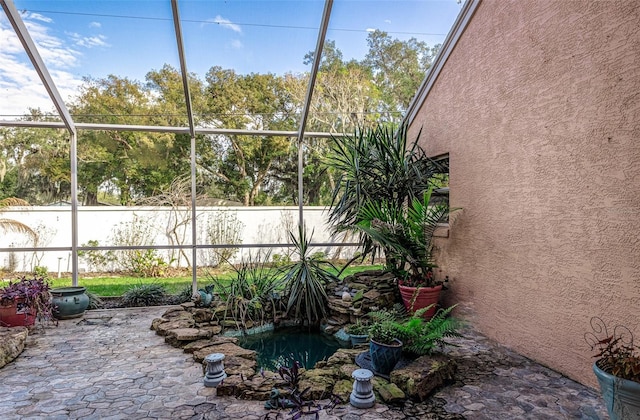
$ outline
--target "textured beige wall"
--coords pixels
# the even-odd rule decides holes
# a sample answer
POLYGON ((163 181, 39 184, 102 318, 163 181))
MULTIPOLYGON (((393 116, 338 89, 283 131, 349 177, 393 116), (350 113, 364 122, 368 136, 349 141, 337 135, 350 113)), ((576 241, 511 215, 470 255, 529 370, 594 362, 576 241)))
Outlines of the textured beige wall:
POLYGON ((640 339, 640 1, 522 1, 486 0, 481 3, 410 128, 414 136, 422 126, 421 144, 433 155, 450 153, 451 205, 464 208, 453 225, 450 238, 440 240, 439 263, 453 278, 451 300, 469 304, 476 325, 485 333, 517 351, 588 385, 597 384, 591 370, 592 356, 583 339, 592 315, 602 316, 607 322, 627 324, 640 339))

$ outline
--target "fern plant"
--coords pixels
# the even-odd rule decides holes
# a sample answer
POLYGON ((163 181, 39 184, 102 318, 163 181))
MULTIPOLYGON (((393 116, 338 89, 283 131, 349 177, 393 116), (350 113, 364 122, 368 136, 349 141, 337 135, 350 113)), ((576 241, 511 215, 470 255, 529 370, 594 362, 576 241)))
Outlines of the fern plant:
POLYGON ((378 342, 391 343, 395 337, 404 343, 403 350, 418 356, 432 353, 436 348, 454 344, 450 343, 445 339, 453 337, 460 337, 458 330, 461 326, 461 322, 450 316, 451 312, 457 305, 444 309, 440 309, 430 320, 425 320, 424 313, 430 309, 432 305, 415 312, 411 317, 407 318, 401 313, 383 310, 370 312, 369 316, 372 322, 369 332, 372 339, 378 342))
POLYGON ((380 310, 378 311, 373 311, 368 314, 371 320, 371 323, 368 330, 369 335, 372 340, 378 343, 389 345, 393 343, 397 339, 402 340, 400 331, 401 323, 400 324, 401 315, 396 312, 387 310, 380 310))
POLYGON ((425 320, 423 315, 432 305, 417 311, 413 316, 403 323, 399 324, 399 332, 400 338, 405 344, 405 350, 418 355, 431 354, 436 347, 443 347, 449 345, 455 345, 445 340, 448 338, 462 336, 457 332, 461 326, 461 322, 457 319, 450 316, 451 312, 457 305, 444 309, 440 309, 431 319, 425 320))

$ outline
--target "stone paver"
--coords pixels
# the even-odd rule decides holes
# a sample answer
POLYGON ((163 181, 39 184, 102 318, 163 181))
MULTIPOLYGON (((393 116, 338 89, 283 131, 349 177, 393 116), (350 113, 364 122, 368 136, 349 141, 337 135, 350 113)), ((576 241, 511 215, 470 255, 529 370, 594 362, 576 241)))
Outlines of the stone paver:
MULTIPOLYGON (((24 351, 17 359, 0 369, 0 419, 240 419, 247 420, 264 418, 269 412, 263 408, 264 402, 216 396, 215 389, 204 388, 202 367, 194 362, 192 356, 168 345, 149 328, 153 319, 159 317, 167 308, 150 308, 120 309, 87 312, 84 318, 61 321, 59 326, 46 329, 29 337, 24 351)), ((597 392, 499 346, 472 330, 466 330, 459 347, 449 350, 461 369, 453 384, 436 392, 432 398, 421 404, 407 402, 401 406, 389 407, 379 404, 368 410, 357 409, 347 404, 321 411, 319 418, 324 420, 431 419, 607 419, 606 411, 597 392)), ((289 418, 288 412, 283 410, 278 418, 289 418)), ((265 418, 275 418, 277 413, 273 412, 265 418)))

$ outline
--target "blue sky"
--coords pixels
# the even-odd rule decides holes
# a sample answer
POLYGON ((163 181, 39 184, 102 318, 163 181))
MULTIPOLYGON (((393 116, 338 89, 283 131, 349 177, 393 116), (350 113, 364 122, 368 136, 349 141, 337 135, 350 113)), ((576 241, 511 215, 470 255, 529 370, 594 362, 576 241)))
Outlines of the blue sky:
MULTIPOLYGON (((166 62, 179 69, 176 41, 174 35, 170 0, 50 0, 44 1, 14 0, 57 86, 65 99, 74 95, 84 76, 99 78, 112 74, 142 80, 148 71, 161 68, 166 62)), ((308 67, 303 64, 304 55, 315 48, 324 2, 320 0, 178 0, 188 69, 203 78, 207 70, 214 65, 233 69, 239 73, 297 73, 307 71, 308 67)), ((414 37, 431 45, 443 42, 462 5, 455 0, 334 0, 327 38, 334 40, 346 59, 362 59, 367 51, 366 39, 369 30, 378 29, 388 32, 392 37, 405 40, 414 37)), ((47 112, 52 109, 51 103, 2 10, 0 14, 0 119, 25 112, 28 107, 39 107, 47 112)))

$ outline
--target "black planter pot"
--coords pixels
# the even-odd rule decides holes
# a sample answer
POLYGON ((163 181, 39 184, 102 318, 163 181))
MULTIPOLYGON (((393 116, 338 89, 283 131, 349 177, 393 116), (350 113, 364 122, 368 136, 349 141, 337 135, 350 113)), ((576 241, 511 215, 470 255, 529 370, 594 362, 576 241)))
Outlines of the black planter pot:
POLYGON ((403 344, 400 340, 396 339, 393 345, 389 345, 377 342, 372 339, 370 341, 370 349, 369 349, 372 365, 375 371, 384 375, 388 375, 393 369, 402 356, 402 346, 403 344))

